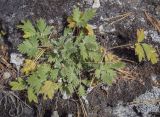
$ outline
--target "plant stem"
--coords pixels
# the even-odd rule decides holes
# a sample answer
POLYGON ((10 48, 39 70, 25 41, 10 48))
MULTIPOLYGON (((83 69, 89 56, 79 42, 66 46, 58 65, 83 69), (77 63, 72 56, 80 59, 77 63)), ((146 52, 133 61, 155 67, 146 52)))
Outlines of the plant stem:
POLYGON ((126 45, 121 45, 110 48, 105 51, 108 51, 119 48, 128 47, 132 47, 134 45, 130 44, 124 44, 126 45))

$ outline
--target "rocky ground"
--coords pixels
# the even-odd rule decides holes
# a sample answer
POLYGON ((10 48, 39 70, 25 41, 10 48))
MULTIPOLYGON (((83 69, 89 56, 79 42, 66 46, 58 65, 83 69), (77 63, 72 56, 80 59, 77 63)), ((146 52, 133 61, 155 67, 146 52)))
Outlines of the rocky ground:
MULTIPOLYGON (((77 117, 79 112, 79 116, 83 116, 80 105, 72 98, 64 100, 61 95, 57 94, 54 100, 45 102, 41 101, 41 103, 36 105, 32 104, 28 104, 25 100, 25 96, 21 97, 23 94, 14 93, 7 88, 7 84, 9 81, 17 76, 16 70, 10 63, 10 55, 13 53, 18 53, 16 50, 17 45, 21 42, 21 32, 16 27, 22 20, 29 19, 34 22, 37 19, 42 18, 46 19, 47 23, 55 26, 58 34, 60 34, 66 24, 66 19, 68 15, 70 15, 74 6, 78 6, 83 10, 87 8, 96 8, 97 12, 95 18, 90 23, 95 29, 97 37, 97 41, 101 42, 101 44, 107 48, 112 48, 121 45, 134 43, 136 38, 136 29, 142 28, 145 30, 146 42, 154 45, 160 55, 160 23, 159 26, 159 30, 153 26, 147 17, 147 15, 152 16, 160 22, 160 0, 0 0, 0 29, 7 34, 5 37, 1 38, 0 43, 3 47, 0 51, 1 60, 0 67, 0 84, 1 88, 0 99, 0 117, 33 117, 37 116, 54 117, 77 117)), ((152 65, 148 62, 139 63, 132 49, 126 47, 122 48, 113 49, 113 52, 124 60, 128 60, 127 64, 128 68, 128 73, 130 73, 132 77, 125 76, 118 79, 112 86, 102 85, 96 87, 83 99, 88 117, 159 117, 160 115, 160 62, 155 65, 152 65)))

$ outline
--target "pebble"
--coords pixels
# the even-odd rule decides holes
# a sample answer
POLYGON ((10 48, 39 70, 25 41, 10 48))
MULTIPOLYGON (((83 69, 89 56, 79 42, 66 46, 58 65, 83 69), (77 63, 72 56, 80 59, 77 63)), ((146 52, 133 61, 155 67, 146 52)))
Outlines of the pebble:
POLYGON ((53 113, 51 117, 59 117, 59 115, 57 111, 53 111, 53 113))
POLYGON ((4 72, 3 77, 3 79, 7 79, 11 77, 11 74, 8 72, 4 72))
POLYGON ((98 0, 94 0, 94 2, 92 8, 98 8, 102 5, 100 5, 100 1, 98 0))
POLYGON ((19 72, 20 67, 23 63, 24 59, 22 56, 22 54, 15 53, 11 53, 10 58, 10 63, 14 63, 12 64, 16 65, 16 68, 19 72))

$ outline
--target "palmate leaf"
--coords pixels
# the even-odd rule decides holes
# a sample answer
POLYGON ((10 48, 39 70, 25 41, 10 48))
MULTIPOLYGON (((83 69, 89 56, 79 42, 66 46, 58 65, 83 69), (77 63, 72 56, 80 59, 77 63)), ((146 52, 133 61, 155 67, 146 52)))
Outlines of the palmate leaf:
POLYGON ((89 36, 85 36, 85 38, 83 40, 87 50, 91 50, 95 51, 98 50, 99 46, 99 45, 96 41, 96 37, 93 35, 87 35, 89 36))
POLYGON ((143 43, 142 45, 143 47, 148 60, 152 62, 152 64, 154 64, 158 62, 158 54, 157 54, 155 49, 150 45, 143 43))
POLYGON ((79 46, 80 52, 80 54, 83 60, 86 60, 88 57, 88 53, 86 48, 84 44, 82 42, 79 46))
POLYGON ((145 59, 145 54, 142 46, 138 43, 135 44, 135 48, 136 56, 137 54, 140 62, 144 59, 145 59))
POLYGON ((78 89, 78 95, 80 96, 84 96, 86 93, 85 89, 83 85, 80 85, 78 89))
POLYGON ((78 24, 80 22, 81 12, 77 6, 73 11, 73 15, 72 16, 74 21, 78 24))
POLYGON ((48 64, 44 63, 44 64, 39 65, 37 69, 37 73, 36 71, 37 76, 41 79, 46 79, 47 75, 48 76, 51 69, 51 66, 48 64))
POLYGON ((29 87, 27 91, 29 102, 33 102, 32 101, 36 103, 38 103, 37 95, 34 93, 34 89, 31 87, 29 87))
POLYGON ((92 61, 96 62, 100 62, 101 61, 101 57, 103 57, 100 55, 102 54, 94 51, 90 51, 88 52, 89 54, 88 58, 92 61))
MULTIPOLYGON (((76 22, 71 18, 73 17, 68 17, 67 20, 68 24, 69 22, 68 26, 69 28, 73 28, 76 27, 76 22)), ((64 35, 65 37, 65 34, 64 35)))
POLYGON ((81 19, 86 22, 87 22, 93 18, 96 12, 96 10, 94 9, 90 9, 86 10, 83 14, 81 19))
POLYGON ((88 35, 94 35, 94 32, 92 28, 88 23, 85 28, 86 28, 88 35))
POLYGON ((34 70, 35 70, 36 66, 36 64, 33 60, 27 59, 26 59, 22 69, 22 72, 25 74, 27 74, 34 70))
POLYGON ((52 80, 56 80, 58 76, 59 69, 53 69, 50 71, 50 75, 52 80))
POLYGON ((26 54, 30 57, 35 57, 38 51, 38 43, 37 39, 33 38, 33 39, 23 41, 23 43, 18 46, 18 49, 21 53, 26 54))
POLYGON ((42 83, 46 80, 42 79, 39 79, 36 73, 35 73, 30 76, 29 77, 27 81, 30 87, 31 87, 36 91, 34 92, 38 93, 42 85, 42 83))
POLYGON ((45 82, 40 91, 41 94, 43 94, 43 98, 46 99, 48 98, 51 99, 53 98, 55 92, 58 90, 59 86, 58 84, 48 80, 46 81, 45 82))
POLYGON ((108 64, 107 63, 107 68, 109 65, 109 68, 116 69, 120 69, 125 67, 125 63, 121 61, 116 61, 116 62, 108 64))
POLYGON ((145 38, 144 29, 138 29, 137 32, 137 39, 138 43, 143 41, 145 38))
POLYGON ((23 79, 19 77, 17 80, 18 81, 12 81, 10 84, 10 85, 12 88, 10 89, 15 90, 23 90, 27 87, 26 86, 24 82, 24 80, 21 80, 23 79))
POLYGON ((23 36, 24 38, 28 38, 32 37, 36 35, 36 31, 34 27, 30 21, 29 20, 21 22, 24 24, 22 25, 18 25, 17 27, 23 30, 24 34, 23 36))
POLYGON ((39 32, 43 33, 47 26, 46 21, 45 23, 44 19, 40 18, 37 22, 37 27, 39 31, 39 32))
POLYGON ((106 70, 101 72, 101 78, 103 82, 109 84, 107 85, 112 85, 113 80, 115 79, 117 75, 116 73, 117 72, 112 69, 106 69, 106 70))

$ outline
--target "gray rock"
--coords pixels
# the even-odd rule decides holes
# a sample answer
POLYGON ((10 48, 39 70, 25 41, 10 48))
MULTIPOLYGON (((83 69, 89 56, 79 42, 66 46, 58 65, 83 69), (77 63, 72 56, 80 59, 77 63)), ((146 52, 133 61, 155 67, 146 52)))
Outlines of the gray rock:
POLYGON ((135 105, 134 105, 139 113, 142 113, 144 116, 145 117, 149 115, 149 114, 153 112, 153 113, 160 112, 160 105, 159 107, 160 103, 159 101, 160 99, 160 88, 156 87, 152 87, 154 88, 150 91, 148 91, 145 93, 136 98, 133 102, 135 102, 135 105))
POLYGON ((57 111, 53 111, 53 115, 52 113, 51 117, 59 117, 59 115, 57 111))

